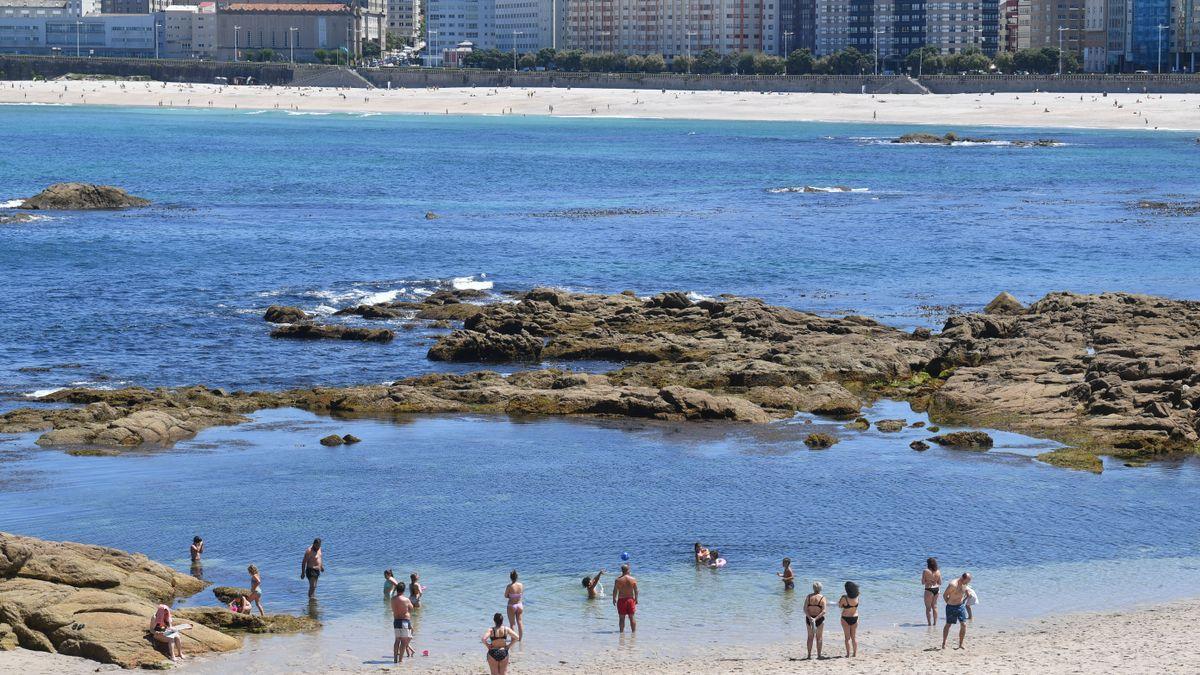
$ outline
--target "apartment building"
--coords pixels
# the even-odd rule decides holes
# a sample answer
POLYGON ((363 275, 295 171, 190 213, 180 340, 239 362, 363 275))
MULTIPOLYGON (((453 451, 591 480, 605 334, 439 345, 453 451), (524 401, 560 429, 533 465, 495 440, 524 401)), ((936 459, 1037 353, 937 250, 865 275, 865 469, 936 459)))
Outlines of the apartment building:
POLYGON ((570 0, 568 16, 569 46, 587 51, 639 54, 661 54, 667 57, 694 54, 709 48, 721 54, 743 52, 782 53, 785 30, 781 29, 781 4, 776 0, 570 0))

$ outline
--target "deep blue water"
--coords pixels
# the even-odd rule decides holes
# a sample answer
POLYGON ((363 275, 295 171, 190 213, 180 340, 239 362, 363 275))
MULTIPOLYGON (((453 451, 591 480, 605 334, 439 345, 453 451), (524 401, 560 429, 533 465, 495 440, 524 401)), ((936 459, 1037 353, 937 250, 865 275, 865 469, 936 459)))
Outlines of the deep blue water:
POLYGON ((393 345, 301 344, 269 340, 260 310, 277 301, 328 311, 379 293, 404 290, 400 298, 462 276, 493 281, 496 292, 546 284, 581 290, 655 292, 672 289, 747 294, 810 311, 864 313, 902 326, 941 322, 936 306, 980 307, 1002 289, 1030 301, 1051 290, 1124 290, 1200 298, 1194 266, 1200 235, 1196 217, 1158 218, 1129 207, 1139 197, 1200 199, 1200 156, 1190 135, 974 129, 969 133, 1004 139, 1052 136, 1068 144, 1057 148, 969 147, 898 147, 878 141, 910 129, 859 125, 564 119, 255 114, 242 112, 0 107, 0 202, 29 195, 58 180, 81 180, 119 185, 155 200, 150 209, 117 213, 65 214, 30 224, 0 226, 0 326, 0 390, 12 393, 85 383, 190 384, 252 388, 381 381, 435 367, 424 359, 431 331, 404 332, 393 345), (769 189, 803 185, 870 188, 866 194, 770 194, 769 189), (622 215, 582 218, 571 209, 626 209, 622 215), (17 369, 76 363, 80 368, 32 373, 17 369))

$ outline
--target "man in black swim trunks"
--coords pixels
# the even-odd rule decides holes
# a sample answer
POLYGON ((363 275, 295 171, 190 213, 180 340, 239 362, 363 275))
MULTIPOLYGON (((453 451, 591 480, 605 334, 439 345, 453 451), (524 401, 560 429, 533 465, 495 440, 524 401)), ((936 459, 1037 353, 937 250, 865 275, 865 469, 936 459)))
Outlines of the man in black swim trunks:
POLYGON ((972 578, 969 573, 964 572, 961 577, 951 582, 945 589, 944 596, 946 604, 945 613, 945 623, 943 631, 943 639, 941 649, 945 649, 948 636, 952 625, 959 624, 959 640, 958 649, 963 649, 967 625, 966 601, 968 596, 966 587, 970 584, 972 578))
POLYGON ((311 546, 306 551, 302 560, 302 566, 301 579, 307 579, 309 584, 308 595, 310 599, 314 598, 318 579, 320 575, 325 569, 323 563, 323 558, 321 548, 322 542, 320 538, 315 538, 311 546))

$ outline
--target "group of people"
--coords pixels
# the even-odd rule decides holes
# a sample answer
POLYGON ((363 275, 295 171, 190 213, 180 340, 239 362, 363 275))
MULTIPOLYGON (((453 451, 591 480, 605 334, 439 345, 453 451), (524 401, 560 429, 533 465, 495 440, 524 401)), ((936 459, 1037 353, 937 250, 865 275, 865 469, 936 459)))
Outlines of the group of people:
MULTIPOLYGON (((937 597, 943 594, 946 602, 942 646, 944 650, 953 625, 959 625, 958 648, 963 648, 967 621, 973 620, 973 607, 979 601, 971 585, 972 576, 965 572, 942 589, 942 575, 936 558, 929 557, 921 575, 927 624, 934 627, 938 620, 937 597)), ((524 638, 524 606, 525 588, 514 568, 504 589, 506 612, 496 612, 480 640, 486 649, 486 658, 491 675, 504 675, 507 671, 510 647, 524 638)), ((412 613, 419 608, 427 587, 421 584, 419 573, 411 572, 408 583, 396 579, 392 569, 384 570, 384 596, 392 611, 394 636, 393 657, 396 664, 414 655, 412 613)), ((627 622, 632 633, 637 631, 636 611, 639 599, 639 585, 626 562, 613 583, 612 602, 617 611, 619 631, 624 634, 627 622)), ((807 631, 807 658, 811 660, 815 646, 818 659, 822 658, 824 626, 829 607, 820 582, 814 582, 804 601, 804 613, 807 631)), ((848 580, 836 605, 843 631, 846 657, 857 656, 857 634, 861 596, 858 584, 848 580)), ((170 659, 182 658, 180 632, 190 625, 173 626, 170 608, 161 604, 155 615, 152 628, 154 640, 165 647, 170 659)), ((319 577, 325 571, 321 538, 316 538, 302 556, 300 577, 308 581, 308 597, 314 599, 319 577)), ((250 592, 230 603, 231 611, 248 613, 252 603, 263 616, 261 576, 257 567, 250 564, 250 592)), ((695 565, 715 568, 725 567, 726 561, 717 549, 708 549, 698 542, 693 545, 695 565)), ((606 571, 602 569, 595 574, 582 577, 582 586, 590 601, 605 596, 601 580, 606 571)), ((795 591, 796 577, 790 558, 783 558, 782 571, 775 573, 782 581, 785 592, 795 591)), ((204 551, 204 540, 196 535, 190 549, 193 566, 197 566, 204 551)))

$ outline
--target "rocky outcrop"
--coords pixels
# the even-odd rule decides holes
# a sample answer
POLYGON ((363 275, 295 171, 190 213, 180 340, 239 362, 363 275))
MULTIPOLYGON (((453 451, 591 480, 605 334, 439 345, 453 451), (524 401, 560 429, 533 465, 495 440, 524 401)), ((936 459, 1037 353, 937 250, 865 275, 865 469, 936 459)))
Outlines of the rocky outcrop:
MULTIPOLYGON (((148 633, 157 605, 194 594, 203 588, 204 583, 141 556, 103 547, 63 542, 53 542, 0 533, 0 623, 22 648, 82 657, 125 667, 157 667, 166 660, 164 652, 157 651, 148 633)), ((190 654, 231 651, 240 647, 240 641, 200 624, 185 632, 185 651, 190 654)), ((0 637, 0 645, 13 642, 0 637)))
MULTIPOLYGON (((905 401, 936 424, 998 428, 1051 438, 1130 461, 1195 452, 1200 438, 1200 303, 1117 293, 1094 295, 1053 293, 1026 307, 1001 296, 987 312, 950 316, 940 332, 904 332, 859 316, 823 317, 733 296, 696 301, 681 293, 664 293, 645 300, 632 294, 594 295, 539 288, 505 302, 483 306, 458 329, 439 338, 429 357, 449 361, 611 360, 623 366, 602 375, 537 369, 504 376, 491 372, 426 375, 373 386, 230 394, 201 387, 168 390, 64 391, 43 399, 86 406, 66 409, 22 409, 0 415, 0 433, 55 429, 42 438, 49 443, 125 439, 124 443, 168 440, 208 424, 236 422, 245 413, 267 407, 293 406, 316 412, 379 415, 428 412, 625 416, 652 419, 763 422, 805 412, 855 419, 863 404, 881 396, 905 401), (103 430, 127 426, 134 412, 163 412, 182 424, 165 421, 167 433, 131 434, 103 430)), ((155 415, 132 418, 141 429, 155 415)))
POLYGON ((345 442, 342 437, 336 434, 332 434, 320 439, 320 444, 324 446, 331 447, 343 445, 345 442))
POLYGON ((149 200, 131 195, 121 188, 83 183, 68 182, 53 184, 38 194, 25 200, 18 208, 33 210, 107 210, 146 206, 150 204, 149 200))
POLYGON ((926 443, 919 440, 915 440, 910 443, 909 446, 913 451, 923 452, 929 449, 931 447, 926 443))
POLYGON ((281 614, 270 614, 263 616, 253 613, 235 613, 223 607, 187 607, 174 612, 177 619, 204 626, 224 633, 267 634, 292 633, 316 630, 322 625, 310 617, 281 614))
POLYGON ((979 450, 986 450, 991 448, 994 442, 990 435, 983 432, 973 431, 953 432, 929 438, 928 441, 947 447, 962 449, 979 450))
POLYGON ((837 443, 837 438, 831 435, 823 433, 811 433, 804 440, 805 445, 811 449, 827 449, 837 443))
POLYGON ((310 316, 303 310, 294 306, 272 305, 267 308, 264 314, 264 320, 271 323, 286 324, 301 323, 309 320, 310 316))
POLYGON ((464 321, 483 312, 483 307, 470 302, 488 297, 486 292, 474 289, 441 289, 419 302, 398 301, 355 306, 336 311, 336 315, 353 315, 368 319, 406 319, 413 318, 432 321, 464 321))
POLYGON ((1094 453, 1087 450, 1076 448, 1063 448, 1040 454, 1036 457, 1040 461, 1054 466, 1100 474, 1103 470, 1103 464, 1100 458, 1094 453))
POLYGON ((383 343, 392 341, 396 335, 389 329, 320 324, 305 322, 282 325, 272 330, 270 334, 271 338, 281 338, 307 340, 336 339, 383 343))
POLYGON ((900 419, 884 419, 876 421, 875 428, 880 431, 887 433, 894 433, 902 431, 906 425, 906 420, 900 419))
POLYGON ((1025 310, 1025 306, 1011 294, 1007 292, 1002 292, 984 307, 985 314, 1019 314, 1025 310))

